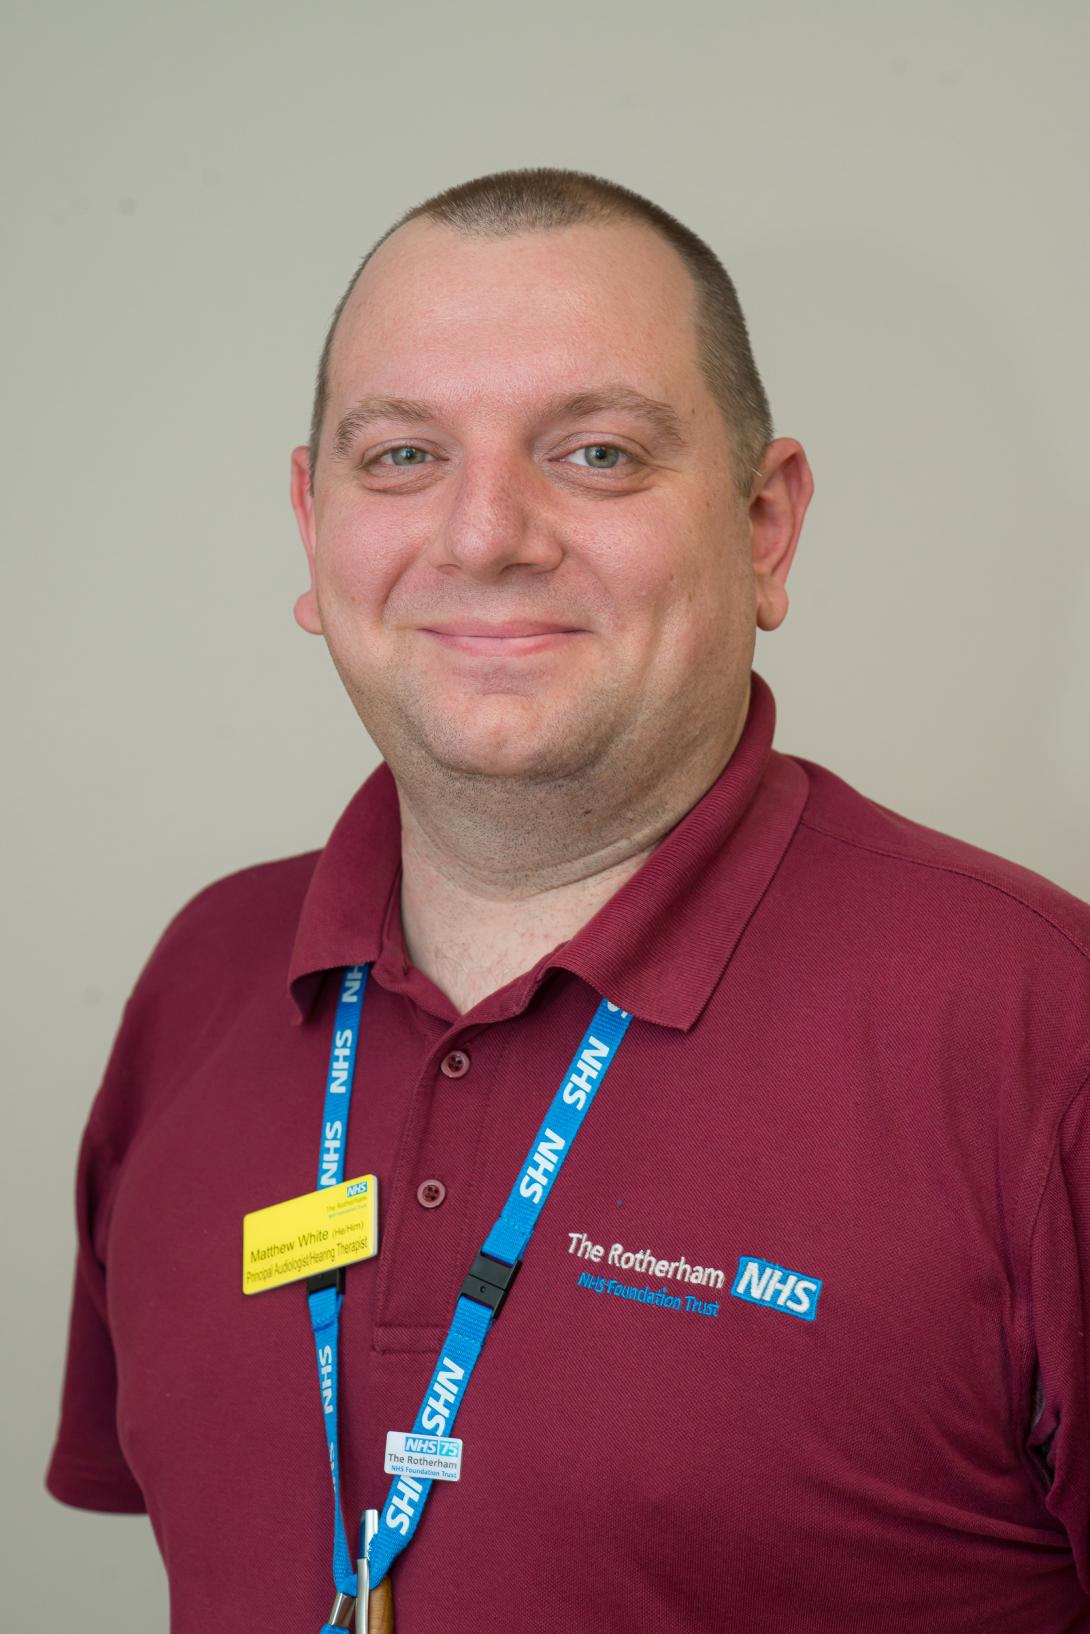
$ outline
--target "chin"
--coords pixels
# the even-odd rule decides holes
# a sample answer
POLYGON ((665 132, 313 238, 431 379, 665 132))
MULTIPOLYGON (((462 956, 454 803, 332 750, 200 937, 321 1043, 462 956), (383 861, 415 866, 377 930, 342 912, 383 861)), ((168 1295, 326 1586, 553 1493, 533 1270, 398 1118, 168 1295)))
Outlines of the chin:
POLYGON ((356 691, 352 697, 363 724, 396 775, 413 770, 424 777, 438 770, 457 777, 541 782, 561 781, 584 774, 616 748, 621 734, 615 699, 604 687, 588 688, 548 698, 525 692, 468 695, 455 688, 440 689, 402 684, 396 692, 372 690, 365 696, 356 691))
POLYGON ((583 762, 584 757, 572 753, 570 748, 543 741, 535 743, 526 739, 484 743, 442 733, 424 740, 421 744, 433 764, 456 776, 521 781, 553 781, 573 775, 583 762))
POLYGON ((491 712, 482 707, 468 719, 447 715, 415 722, 415 742, 433 764, 457 776, 548 782, 575 776, 598 758, 598 736, 587 719, 564 721, 556 717, 542 719, 537 711, 491 712))

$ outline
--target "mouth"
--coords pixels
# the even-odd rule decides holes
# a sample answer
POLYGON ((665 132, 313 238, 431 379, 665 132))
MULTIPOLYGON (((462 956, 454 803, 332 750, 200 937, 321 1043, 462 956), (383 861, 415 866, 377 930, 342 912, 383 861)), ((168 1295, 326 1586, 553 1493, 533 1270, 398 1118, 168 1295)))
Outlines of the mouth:
POLYGON ((578 628, 536 621, 514 621, 490 624, 479 621, 456 621, 421 628, 421 633, 435 640, 438 644, 467 654, 485 657, 525 657, 563 646, 575 637, 588 632, 578 628))

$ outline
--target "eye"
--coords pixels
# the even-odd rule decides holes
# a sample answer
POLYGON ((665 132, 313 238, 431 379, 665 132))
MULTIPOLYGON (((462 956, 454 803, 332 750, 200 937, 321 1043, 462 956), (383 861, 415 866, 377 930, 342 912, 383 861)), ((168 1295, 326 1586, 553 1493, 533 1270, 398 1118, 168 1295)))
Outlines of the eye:
POLYGON ((572 450, 565 460, 577 454, 583 454, 587 456, 585 468, 599 470, 615 470, 622 458, 634 463, 639 463, 631 454, 615 445, 594 443, 572 450))
MULTIPOLYGON (((606 472, 617 470, 623 460, 633 466, 643 463, 632 454, 616 445, 595 443, 581 446, 563 457, 562 463, 571 460, 574 455, 585 455, 584 468, 606 472)), ((430 452, 412 443, 394 446, 380 452, 365 462, 367 468, 385 465, 387 469, 415 469, 434 459, 430 452)))
POLYGON ((395 468, 412 468, 421 464, 427 459, 431 457, 427 451, 415 445, 398 445, 385 451, 366 463, 373 465, 385 460, 387 455, 395 456, 391 462, 395 468), (403 454, 419 457, 403 460, 396 457, 403 454))

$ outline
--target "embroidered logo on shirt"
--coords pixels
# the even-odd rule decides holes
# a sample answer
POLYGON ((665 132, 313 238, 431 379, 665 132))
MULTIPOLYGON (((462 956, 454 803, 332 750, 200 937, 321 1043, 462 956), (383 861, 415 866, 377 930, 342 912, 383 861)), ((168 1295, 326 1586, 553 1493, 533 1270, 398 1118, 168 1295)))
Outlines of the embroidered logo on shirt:
POLYGON ((678 1296, 671 1294, 665 1284, 657 1291, 646 1283, 642 1286, 582 1271, 578 1276, 577 1285, 589 1291, 633 1301, 642 1306, 677 1311, 683 1310, 688 1314, 718 1319, 720 1308, 719 1301, 702 1300, 693 1295, 678 1296))
POLYGON ((656 1288, 648 1281, 629 1281, 620 1277, 601 1274, 596 1270, 580 1270, 576 1283, 581 1289, 630 1301, 645 1309, 683 1312, 687 1315, 716 1319, 721 1315, 719 1300, 671 1289, 669 1282, 696 1285, 703 1289, 719 1290, 726 1286, 726 1274, 718 1267, 691 1263, 683 1255, 670 1259, 651 1247, 629 1248, 617 1241, 609 1245, 595 1242, 582 1231, 568 1232, 569 1254, 596 1267, 614 1267, 621 1271, 638 1273, 661 1284, 656 1288))
POLYGON ((806 1321, 814 1321, 823 1281, 757 1258, 742 1256, 731 1292, 733 1296, 745 1301, 785 1312, 806 1321))
POLYGON ((610 1247, 592 1241, 583 1231, 568 1232, 569 1254, 595 1265, 603 1264, 626 1271, 634 1270, 659 1280, 665 1279, 719 1289, 724 1287, 726 1279, 724 1271, 717 1267, 690 1263, 684 1256, 662 1257, 656 1249, 645 1247, 633 1250, 616 1241, 610 1247))

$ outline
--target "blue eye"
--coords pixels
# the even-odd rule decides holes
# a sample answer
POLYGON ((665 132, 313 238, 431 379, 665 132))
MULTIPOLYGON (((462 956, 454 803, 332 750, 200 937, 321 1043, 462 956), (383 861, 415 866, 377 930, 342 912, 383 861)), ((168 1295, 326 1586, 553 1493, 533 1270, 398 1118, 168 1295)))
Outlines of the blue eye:
MULTIPOLYGON (((591 444, 572 451, 573 454, 584 454, 588 456, 587 463, 587 468, 605 470, 615 469, 618 460, 624 451, 614 445, 600 444, 591 444), (615 456, 608 464, 597 458, 598 455, 615 456)), ((632 457, 625 455, 628 459, 632 457)))
MULTIPOLYGON (((636 457, 616 445, 594 443, 580 446, 564 457, 564 462, 570 461, 575 454, 586 456, 582 462, 584 468, 606 472, 616 471, 623 461, 634 466, 641 463, 636 457)), ((402 444, 386 449, 366 462, 369 466, 387 464, 387 468, 404 469, 420 468, 424 463, 434 461, 434 456, 428 451, 414 444, 402 444)))
MULTIPOLYGON (((404 453, 429 457, 425 451, 414 445, 400 445, 394 448, 386 450, 385 454, 396 455, 404 453)), ((394 459, 392 463, 402 468, 410 465, 409 461, 402 461, 394 459)), ((422 461, 412 460, 411 464, 418 464, 422 461)), ((383 455, 378 458, 386 457, 383 455)))

